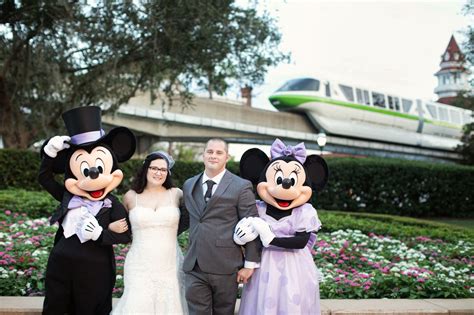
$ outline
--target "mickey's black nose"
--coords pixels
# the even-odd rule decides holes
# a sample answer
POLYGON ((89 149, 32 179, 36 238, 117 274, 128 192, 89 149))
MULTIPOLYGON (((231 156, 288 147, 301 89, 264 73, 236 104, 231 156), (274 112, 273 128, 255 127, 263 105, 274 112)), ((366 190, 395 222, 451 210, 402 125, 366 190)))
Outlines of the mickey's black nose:
POLYGON ((99 170, 95 167, 91 167, 89 170, 89 177, 92 179, 96 179, 99 175, 99 170))
POLYGON ((289 189, 292 185, 292 183, 290 179, 288 178, 284 178, 286 179, 283 179, 282 183, 282 187, 285 189, 289 189))

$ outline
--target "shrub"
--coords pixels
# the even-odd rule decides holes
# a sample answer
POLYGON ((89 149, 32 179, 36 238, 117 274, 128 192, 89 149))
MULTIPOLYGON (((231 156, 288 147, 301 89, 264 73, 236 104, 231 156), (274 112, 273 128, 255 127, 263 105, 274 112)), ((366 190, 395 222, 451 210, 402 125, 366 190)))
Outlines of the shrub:
POLYGON ((474 168, 470 167, 448 164, 438 164, 423 162, 390 159, 358 158, 343 158, 341 159, 329 159, 330 178, 327 186, 322 192, 313 194, 313 204, 323 209, 329 209, 392 214, 416 217, 430 217, 434 216, 451 217, 474 217, 474 184, 472 180, 474 176, 474 168))
MULTIPOLYGON (((363 212, 382 213, 416 217, 474 217, 474 167, 463 166, 451 164, 437 164, 425 162, 397 160, 393 159, 357 158, 329 158, 328 163, 330 171, 330 178, 327 186, 322 192, 315 192, 312 202, 318 208, 363 212)), ((8 150, 0 150, 0 190, 10 188, 20 188, 30 190, 42 190, 36 179, 40 163, 39 154, 30 151, 8 150)), ((201 162, 186 162, 178 161, 171 172, 175 183, 180 188, 186 179, 204 170, 201 162)), ((125 175, 124 180, 114 193, 121 196, 130 186, 130 181, 141 164, 142 160, 130 160, 120 165, 125 175)), ((230 161, 227 166, 230 171, 238 174, 238 163, 230 161)))
POLYGON ((0 172, 3 176, 0 176, 0 189, 15 188, 21 188, 29 190, 42 190, 37 180, 37 177, 40 164, 40 154, 35 152, 24 150, 2 149, 0 151, 0 172))
POLYGON ((59 204, 56 200, 47 193, 42 191, 41 192, 35 191, 28 191, 21 189, 10 189, 8 190, 0 190, 0 210, 8 210, 19 213, 26 213, 31 218, 47 217, 51 216, 59 204))

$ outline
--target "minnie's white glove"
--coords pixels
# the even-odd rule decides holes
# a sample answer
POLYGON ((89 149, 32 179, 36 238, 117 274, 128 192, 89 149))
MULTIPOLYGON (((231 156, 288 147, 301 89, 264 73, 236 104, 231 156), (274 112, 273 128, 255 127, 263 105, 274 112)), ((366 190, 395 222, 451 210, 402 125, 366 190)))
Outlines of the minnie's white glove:
POLYGON ((251 222, 251 218, 245 218, 241 219, 237 224, 234 231, 233 239, 235 243, 239 245, 243 245, 251 241, 255 240, 258 236, 258 234, 253 227, 252 223, 251 222))
POLYGON ((251 217, 251 222, 254 228, 258 233, 260 237, 262 243, 264 247, 268 247, 269 246, 271 242, 275 237, 274 233, 271 231, 270 227, 267 222, 266 222, 262 219, 258 217, 253 217, 252 219, 251 217))
POLYGON ((82 239, 86 240, 91 240, 96 241, 102 233, 103 229, 99 224, 96 218, 90 214, 87 214, 82 216, 82 221, 78 225, 78 227, 76 233, 80 235, 82 239))
POLYGON ((68 148, 71 146, 65 141, 69 141, 72 139, 68 136, 53 136, 44 147, 44 151, 49 157, 54 158, 56 157, 58 152, 68 148))

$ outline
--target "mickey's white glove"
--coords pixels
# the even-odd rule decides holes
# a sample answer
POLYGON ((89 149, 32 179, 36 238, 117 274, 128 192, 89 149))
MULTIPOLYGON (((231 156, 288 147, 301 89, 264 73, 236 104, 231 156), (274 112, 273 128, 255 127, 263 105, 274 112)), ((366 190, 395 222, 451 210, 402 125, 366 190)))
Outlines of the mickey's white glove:
POLYGON ((256 217, 251 218, 251 222, 254 228, 258 233, 260 237, 262 243, 264 247, 268 247, 269 246, 271 242, 275 237, 274 233, 271 231, 270 227, 267 222, 266 223, 263 219, 256 217))
POLYGON ((255 240, 258 236, 258 234, 253 227, 252 223, 250 218, 242 218, 237 224, 234 231, 233 239, 235 243, 239 245, 243 245, 251 241, 255 240))
POLYGON ((80 235, 82 239, 87 240, 91 240, 96 241, 102 233, 103 229, 99 224, 96 218, 90 214, 87 214, 82 216, 82 220, 80 224, 79 222, 78 228, 76 232, 80 235))
POLYGON ((68 148, 71 146, 65 141, 69 141, 72 139, 68 136, 53 136, 44 147, 44 151, 49 157, 54 158, 56 157, 58 152, 68 148))

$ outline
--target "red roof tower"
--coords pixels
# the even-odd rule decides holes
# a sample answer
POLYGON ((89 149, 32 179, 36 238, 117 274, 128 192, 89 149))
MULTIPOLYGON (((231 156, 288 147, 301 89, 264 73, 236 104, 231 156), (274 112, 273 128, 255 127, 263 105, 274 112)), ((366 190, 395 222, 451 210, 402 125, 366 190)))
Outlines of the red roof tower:
POLYGON ((452 36, 446 49, 441 57, 440 70, 435 75, 438 79, 438 85, 434 91, 439 97, 438 102, 447 104, 451 104, 459 92, 462 91, 471 90, 468 79, 470 72, 466 65, 466 60, 465 56, 461 51, 453 35, 452 36))

